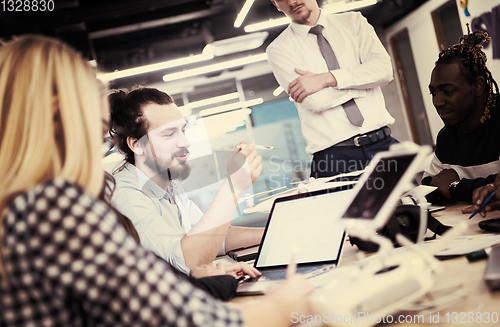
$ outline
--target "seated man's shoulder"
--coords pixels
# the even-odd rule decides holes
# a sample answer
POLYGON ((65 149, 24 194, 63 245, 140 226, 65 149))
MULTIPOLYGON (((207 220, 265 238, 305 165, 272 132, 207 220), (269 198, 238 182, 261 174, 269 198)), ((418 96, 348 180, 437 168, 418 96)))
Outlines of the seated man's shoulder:
POLYGON ((133 203, 144 201, 145 198, 150 198, 149 196, 144 197, 141 195, 145 195, 140 183, 138 176, 132 171, 124 167, 122 170, 114 172, 113 176, 115 179, 115 186, 112 195, 112 202, 119 210, 123 210, 123 206, 127 207, 133 203))
MULTIPOLYGON (((138 176, 135 172, 135 169, 131 169, 131 165, 127 165, 121 169, 114 172, 113 171, 113 176, 116 182, 116 188, 118 189, 124 187, 140 188, 139 187, 139 180, 138 176)), ((132 168, 136 168, 134 167, 132 166, 132 168)))

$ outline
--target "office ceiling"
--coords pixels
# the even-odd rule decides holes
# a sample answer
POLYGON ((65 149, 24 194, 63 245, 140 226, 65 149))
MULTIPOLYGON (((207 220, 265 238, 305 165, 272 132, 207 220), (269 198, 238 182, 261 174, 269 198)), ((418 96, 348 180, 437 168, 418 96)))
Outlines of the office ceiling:
MULTIPOLYGON (((215 41, 247 34, 243 29, 245 25, 284 16, 275 9, 270 0, 256 0, 241 27, 237 28, 233 27, 233 23, 245 0, 138 0, 134 1, 120 0, 54 0, 55 8, 53 12, 16 12, 0 11, 0 39, 9 41, 13 36, 28 33, 37 33, 57 37, 64 40, 82 53, 89 59, 95 60, 101 71, 110 72, 184 57, 195 54, 200 54, 205 45, 215 41)), ((382 27, 388 26, 413 10, 427 0, 380 0, 377 4, 361 10, 373 26, 382 27)), ((124 78, 111 82, 112 87, 130 86, 139 83, 151 84, 160 82, 164 74, 185 69, 183 67, 124 78)), ((222 61, 247 55, 252 52, 262 53, 267 46, 285 27, 276 27, 268 30, 269 35, 262 46, 257 49, 214 58, 213 61, 222 61)))

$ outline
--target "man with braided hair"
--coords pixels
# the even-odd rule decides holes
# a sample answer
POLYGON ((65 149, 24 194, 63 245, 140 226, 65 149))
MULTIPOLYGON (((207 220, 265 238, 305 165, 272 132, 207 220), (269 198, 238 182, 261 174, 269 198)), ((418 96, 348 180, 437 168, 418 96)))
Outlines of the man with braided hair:
POLYGON ((491 73, 486 66, 486 56, 479 44, 490 39, 486 32, 477 31, 461 37, 459 43, 440 52, 439 57, 432 72, 429 88, 435 108, 445 125, 439 133, 437 138, 435 155, 430 165, 424 173, 422 184, 432 185, 439 188, 428 197, 430 202, 439 203, 451 199, 471 202, 474 190, 493 182, 500 167, 500 119, 498 99, 498 86, 491 73))

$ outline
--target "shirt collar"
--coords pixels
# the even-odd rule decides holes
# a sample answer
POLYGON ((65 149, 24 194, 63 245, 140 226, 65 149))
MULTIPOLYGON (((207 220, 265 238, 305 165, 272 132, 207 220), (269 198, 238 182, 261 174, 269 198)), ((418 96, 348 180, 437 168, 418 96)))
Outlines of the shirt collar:
MULTIPOLYGON (((291 22, 290 26, 293 31, 301 36, 302 36, 306 37, 309 33, 310 29, 315 26, 304 25, 293 22, 291 22)), ((326 30, 328 27, 328 21, 326 17, 326 15, 323 15, 321 10, 320 9, 320 14, 316 25, 322 25, 326 30)))
POLYGON ((159 186, 142 172, 142 171, 133 165, 129 163, 127 163, 126 167, 125 167, 128 171, 137 176, 137 179, 141 190, 147 195, 153 198, 159 199, 164 197, 167 192, 159 186))

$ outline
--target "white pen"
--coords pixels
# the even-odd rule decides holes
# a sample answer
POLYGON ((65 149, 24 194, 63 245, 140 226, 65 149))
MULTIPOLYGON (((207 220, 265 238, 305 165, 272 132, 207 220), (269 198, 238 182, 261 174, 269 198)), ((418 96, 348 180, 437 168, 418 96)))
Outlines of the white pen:
MULTIPOLYGON (((254 149, 257 150, 272 150, 276 148, 272 146, 271 146, 255 145, 254 149)), ((237 145, 236 147, 239 149, 243 148, 242 147, 242 145, 237 145)))

